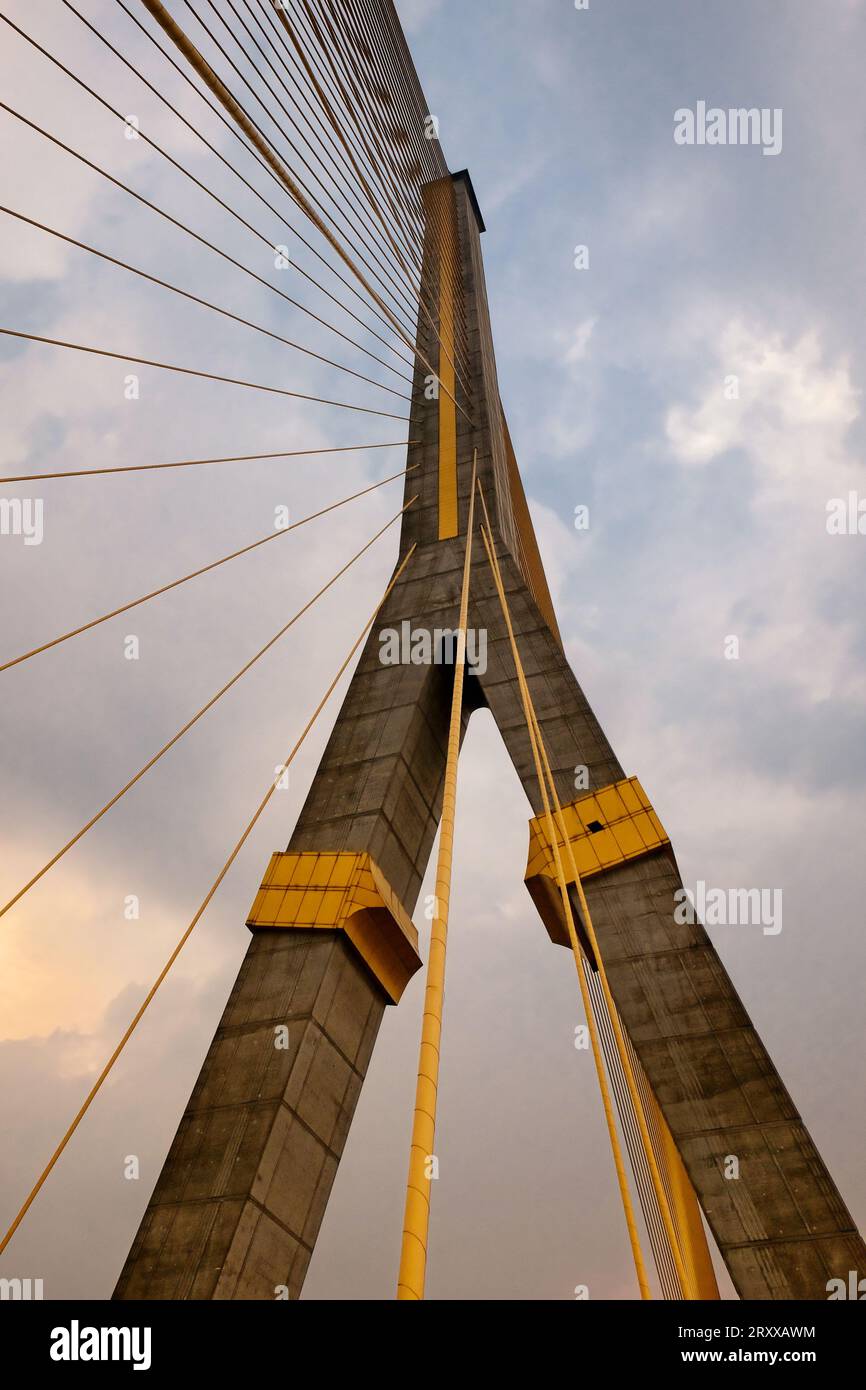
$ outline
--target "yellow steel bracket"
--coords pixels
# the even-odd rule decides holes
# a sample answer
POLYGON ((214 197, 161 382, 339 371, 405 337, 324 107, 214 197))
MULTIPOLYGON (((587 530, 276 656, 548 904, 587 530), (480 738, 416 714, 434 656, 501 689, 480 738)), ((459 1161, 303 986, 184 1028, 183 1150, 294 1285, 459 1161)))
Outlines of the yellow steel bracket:
POLYGON ((369 854, 351 852, 274 852, 246 922, 249 929, 316 929, 343 930, 392 1003, 398 1002, 408 981, 421 966, 416 928, 369 854))
MULTIPOLYGON (((670 846, 670 841, 638 779, 633 777, 612 784, 594 793, 589 793, 562 808, 562 815, 572 847, 580 880, 605 872, 631 860, 670 846)), ((570 942, 563 917, 553 850, 548 837, 546 817, 540 816, 530 820, 530 840, 525 882, 552 941, 567 946, 570 942)), ((563 864, 568 868, 570 862, 557 818, 556 829, 563 864)))

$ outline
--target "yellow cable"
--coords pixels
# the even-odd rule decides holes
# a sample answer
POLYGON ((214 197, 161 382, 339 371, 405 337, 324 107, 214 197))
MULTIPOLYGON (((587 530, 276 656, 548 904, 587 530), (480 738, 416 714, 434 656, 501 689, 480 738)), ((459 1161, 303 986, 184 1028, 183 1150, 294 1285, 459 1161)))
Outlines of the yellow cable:
POLYGON ((414 439, 385 444, 371 444, 285 451, 274 453, 240 456, 233 456, 122 466, 102 467, 79 470, 68 470, 27 475, 16 475, 0 476, 0 484, 36 481, 40 482, 51 479, 105 475, 209 465, 233 461, 252 461, 348 452, 384 448, 412 446, 420 442, 414 439))
POLYGON ((409 467, 305 517, 294 523, 275 531, 247 545, 127 603, 58 636, 0 665, 1 673, 94 628, 107 621, 168 592, 227 563, 290 533, 314 520, 318 519, 400 477, 419 466, 414 464, 409 467))
POLYGON ((677 1230, 649 1131, 642 1100, 637 1087, 618 1012, 609 987, 606 971, 576 863, 573 847, 565 825, 562 809, 555 787, 538 721, 533 708, 532 715, 537 729, 542 756, 554 798, 559 828, 567 849, 571 871, 588 936, 596 961, 600 983, 611 1022, 631 1101, 636 1117, 656 1196, 684 1299, 695 1297, 692 1278, 686 1266, 677 1230))
POLYGON ((413 1121, 397 1294, 398 1300, 420 1300, 424 1297, 430 1205, 430 1182, 428 1163, 433 1157, 444 993, 447 936, 456 803, 457 769, 461 731, 467 624, 474 514, 476 453, 473 464, 460 610, 436 878, 435 900, 425 987, 425 996, 413 1121))
POLYGON ((153 755, 149 758, 145 764, 0 908, 0 919, 32 888, 138 782, 282 637, 342 576, 417 500, 417 493, 405 506, 337 571, 264 645, 153 755))
MULTIPOLYGON (((254 814, 169 957, 64 1135, 0 1243, 0 1256, 5 1250, 126 1045, 134 1031, 252 831, 277 787, 276 779, 270 785, 254 814)), ((409 561, 416 547, 414 543, 392 577, 384 593, 282 766, 286 769, 292 762, 344 672, 409 561)))
POLYGON ((554 855, 564 915, 577 971, 581 995, 587 1020, 595 1065, 623 1209, 642 1299, 649 1301, 652 1297, 636 1224, 604 1066, 597 1027, 588 990, 582 953, 577 935, 563 867, 555 834, 548 793, 533 724, 533 711, 512 626, 507 600, 496 560, 486 530, 482 527, 482 536, 507 627, 543 804, 554 855))
MULTIPOLYGON (((301 209, 359 281, 373 301, 386 317, 398 337, 436 378, 436 373, 416 344, 411 342, 395 315, 367 279, 325 221, 315 210, 286 167, 259 133, 231 92, 159 0, 142 0, 143 4, 181 51, 198 74, 231 115, 246 137, 267 163, 301 209)), ((475 424, 455 396, 455 404, 470 424, 475 424)))
MULTIPOLYGON (((506 619, 512 639, 521 690, 525 692, 541 755, 554 803, 560 831, 565 844, 584 922, 597 965, 602 990, 610 1017, 619 1054, 651 1175, 654 1189, 684 1298, 694 1298, 694 1283, 686 1267, 663 1181, 659 1169, 627 1050, 618 1013, 610 989, 602 957, 575 859, 572 843, 567 831, 540 727, 523 673, 509 617, 506 610, 506 619)), ((489 555, 502 601, 507 609, 507 602, 495 553, 490 549, 489 555)), ((555 860, 559 863, 558 842, 554 834, 552 841, 555 860)), ((489 523, 482 493, 485 516, 489 523)))

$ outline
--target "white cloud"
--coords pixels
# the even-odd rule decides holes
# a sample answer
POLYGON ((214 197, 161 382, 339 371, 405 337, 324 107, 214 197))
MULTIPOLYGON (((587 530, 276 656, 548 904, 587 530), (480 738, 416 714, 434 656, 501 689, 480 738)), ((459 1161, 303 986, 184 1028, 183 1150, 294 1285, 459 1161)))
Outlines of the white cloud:
POLYGON ((564 360, 570 367, 587 359, 590 341, 598 320, 593 316, 585 319, 578 323, 571 336, 571 340, 564 353, 564 360))
POLYGON ((685 465, 706 464, 733 447, 745 449, 765 478, 789 479, 798 468, 810 466, 814 472, 839 455, 846 431, 859 415, 859 393, 853 385, 847 360, 827 362, 817 330, 808 330, 789 346, 781 335, 735 319, 722 329, 713 363, 697 405, 671 407, 666 418, 666 434, 679 461, 685 465))

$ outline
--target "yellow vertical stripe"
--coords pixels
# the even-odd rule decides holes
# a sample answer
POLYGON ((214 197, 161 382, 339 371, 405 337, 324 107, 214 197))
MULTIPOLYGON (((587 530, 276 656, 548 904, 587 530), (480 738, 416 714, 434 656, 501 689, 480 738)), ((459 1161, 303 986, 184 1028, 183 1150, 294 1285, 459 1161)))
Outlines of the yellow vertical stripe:
POLYGON ((693 1280, 696 1298, 703 1300, 718 1300, 720 1295, 696 1195, 670 1131, 654 1097, 652 1099, 662 1143, 662 1156, 670 1181, 674 1219, 682 1245, 685 1262, 693 1280))
MULTIPOLYGON (((448 248, 440 246, 439 269, 439 400, 438 535, 440 540, 458 536, 457 445, 456 441, 454 296, 452 278, 456 247, 451 244, 448 248)), ((453 213, 451 202, 453 191, 449 185, 440 200, 441 235, 452 243, 453 213)))

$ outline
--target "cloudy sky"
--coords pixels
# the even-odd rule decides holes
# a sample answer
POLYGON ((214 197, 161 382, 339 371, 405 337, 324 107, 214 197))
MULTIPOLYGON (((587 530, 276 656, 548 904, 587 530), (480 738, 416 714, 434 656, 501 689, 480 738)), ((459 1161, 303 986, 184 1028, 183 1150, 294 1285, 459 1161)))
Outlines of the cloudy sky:
MULTIPOLYGON (((860 137, 866 112, 862 1, 589 0, 399 0, 398 6, 450 167, 469 167, 487 224, 484 245, 501 389, 570 660, 625 768, 642 778, 675 845, 685 883, 782 889, 783 932, 714 927, 710 933, 859 1225, 866 1223, 863 1045, 866 626, 862 601, 865 536, 827 534, 827 501, 865 493, 862 398, 866 361, 860 137), (697 104, 782 110, 783 150, 674 143, 674 112, 697 104), (589 507, 589 529, 574 529, 577 506, 589 507)), ((428 1297, 566 1299, 584 1282, 594 1298, 637 1296, 590 1063, 571 1043, 580 1012, 571 961, 549 943, 522 884, 528 808, 489 716, 475 716, 462 761, 428 1297)), ((0 924, 0 1086, 3 1098, 0 1224, 12 1217, 381 593, 397 549, 394 530, 0 924), (140 899, 139 920, 123 916, 128 896, 140 899)), ((0 892, 4 901, 399 508, 400 483, 396 483, 3 675, 0 892), (124 659, 127 636, 139 637, 139 660, 124 659)), ((270 851, 285 846, 330 725, 313 733, 102 1094, 2 1260, 0 1274, 44 1278, 46 1297, 109 1296, 247 944, 244 919, 270 851), (140 1158, 140 1180, 123 1178, 130 1154, 140 1158)), ((43 544, 0 535, 3 660, 273 530, 274 507, 288 505, 295 520, 401 468, 395 449, 50 483, 14 494, 44 498, 43 544)), ((10 474, 404 439, 404 424, 140 368, 139 399, 125 399, 127 364, 4 339, 0 354, 0 471, 10 474)), ((336 374, 0 213, 0 325, 333 396, 336 374)), ((306 1284, 305 1298, 392 1297, 398 1259, 422 990, 419 976, 384 1023, 306 1284)), ((3 204, 363 369, 296 312, 2 111, 3 204)), ((0 29, 4 100, 294 294, 298 287, 249 234, 4 25, 0 29)), ((275 220, 58 0, 3 0, 0 8, 277 241, 275 220)), ((75 2, 233 159, 239 148, 112 0, 75 2)), ((399 398, 347 379, 339 399, 404 415, 399 398)))

